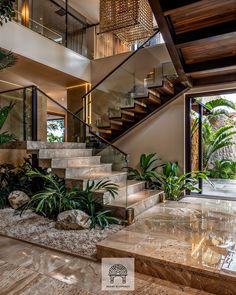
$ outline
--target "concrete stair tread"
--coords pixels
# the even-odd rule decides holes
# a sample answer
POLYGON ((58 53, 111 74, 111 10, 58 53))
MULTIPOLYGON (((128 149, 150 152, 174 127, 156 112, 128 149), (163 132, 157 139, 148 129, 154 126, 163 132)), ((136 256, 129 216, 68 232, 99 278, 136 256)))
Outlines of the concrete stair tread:
POLYGON ((27 150, 31 150, 50 149, 85 149, 86 147, 86 143, 68 142, 52 142, 34 141, 28 141, 27 140, 26 145, 27 150))
POLYGON ((88 165, 83 164, 77 167, 72 167, 62 168, 63 169, 67 169, 65 170, 71 169, 86 168, 94 168, 107 166, 111 166, 113 164, 107 163, 102 163, 100 164, 86 164, 88 165))
POLYGON ((61 158, 66 159, 64 158, 78 157, 76 156, 81 157, 85 156, 87 157, 92 156, 92 149, 39 149, 38 151, 38 155, 39 159, 48 159, 61 158))
POLYGON ((153 190, 143 190, 143 191, 133 194, 127 196, 127 197, 128 198, 124 197, 117 199, 112 200, 108 205, 109 206, 125 207, 126 208, 131 207, 136 204, 141 202, 160 193, 161 193, 161 191, 153 190))
POLYGON ((95 180, 107 178, 115 176, 127 175, 127 172, 112 171, 108 173, 98 173, 94 174, 84 175, 78 178, 71 178, 69 179, 82 180, 95 180))
MULTIPOLYGON (((101 156, 83 156, 85 157, 80 156, 76 157, 78 156, 74 157, 67 157, 66 160, 73 160, 84 159, 88 158, 86 159, 95 158, 101 158, 101 156)), ((57 160, 61 160, 61 158, 52 158, 52 160, 59 161, 57 160)))

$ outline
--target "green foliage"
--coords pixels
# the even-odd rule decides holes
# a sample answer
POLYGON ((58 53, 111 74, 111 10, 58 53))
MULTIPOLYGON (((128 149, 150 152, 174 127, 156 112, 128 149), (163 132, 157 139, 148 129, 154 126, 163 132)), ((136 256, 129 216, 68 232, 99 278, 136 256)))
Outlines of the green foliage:
POLYGON ((83 211, 89 215, 90 216, 91 224, 91 228, 95 228, 97 224, 98 225, 103 228, 107 226, 112 223, 121 223, 120 219, 116 218, 112 216, 110 210, 105 210, 103 209, 103 205, 100 198, 96 198, 95 194, 93 194, 97 191, 104 190, 110 193, 114 199, 117 194, 118 187, 117 185, 112 183, 108 180, 102 180, 97 183, 97 184, 93 181, 90 183, 88 182, 86 187, 85 190, 79 193, 80 197, 79 198, 79 209, 83 211))
POLYGON ((46 217, 55 219, 59 213, 68 210, 76 208, 77 206, 76 196, 78 195, 78 190, 73 188, 69 191, 66 191, 64 180, 58 178, 50 174, 44 174, 37 170, 33 171, 33 169, 26 174, 31 178, 41 178, 45 184, 42 190, 33 195, 29 203, 23 206, 20 210, 23 213, 25 210, 30 209, 37 213, 46 217))
POLYGON ((60 119, 56 120, 48 120, 47 123, 47 141, 50 142, 64 142, 64 121, 63 119, 60 119))
POLYGON ((25 210, 30 209, 39 214, 49 218, 56 219, 57 215, 62 212, 73 209, 78 209, 84 211, 89 215, 91 222, 91 227, 94 228, 97 224, 103 228, 107 226, 111 223, 120 223, 119 219, 115 218, 110 215, 110 210, 103 210, 103 205, 99 199, 95 197, 95 192, 100 191, 105 191, 111 194, 112 197, 116 197, 118 186, 112 183, 108 180, 102 180, 95 184, 94 182, 90 183, 89 182, 84 190, 80 191, 76 188, 72 188, 71 190, 66 190, 64 182, 58 178, 50 174, 45 175, 36 170, 28 172, 27 175, 32 178, 42 178, 45 184, 43 190, 33 195, 30 202, 19 209, 22 214, 25 210))
POLYGON ((220 115, 224 115, 228 116, 229 114, 229 113, 225 108, 228 108, 234 110, 236 109, 234 102, 231 101, 227 99, 219 97, 220 98, 217 98, 205 103, 205 106, 209 109, 211 110, 211 114, 210 114, 207 116, 208 120, 217 119, 220 115), (222 108, 223 106, 224 108, 222 108))
POLYGON ((236 162, 230 160, 226 160, 222 159, 224 160, 216 160, 212 169, 209 169, 209 177, 215 178, 226 179, 236 179, 236 162))
POLYGON ((156 175, 156 169, 162 165, 157 165, 157 161, 159 160, 156 155, 156 153, 152 153, 150 154, 143 154, 140 156, 139 169, 135 169, 130 167, 128 167, 128 179, 133 180, 137 180, 146 181, 147 185, 150 186, 152 182, 156 175))
MULTIPOLYGON (((0 131, 3 127, 3 126, 7 119, 9 114, 13 108, 15 104, 11 103, 9 105, 4 107, 0 107, 0 131)), ((7 132, 3 132, 1 133, 0 134, 0 144, 6 143, 12 141, 12 140, 16 140, 16 138, 14 134, 10 134, 7 132)))
POLYGON ((178 168, 178 164, 176 163, 171 163, 169 162, 164 165, 163 166, 162 170, 163 174, 157 174, 156 177, 156 181, 155 183, 156 187, 164 191, 167 199, 176 201, 180 199, 185 191, 186 190, 198 192, 200 192, 200 191, 197 187, 197 186, 199 179, 207 179, 206 173, 202 172, 193 172, 180 175, 177 175, 179 169, 178 168))
POLYGON ((4 21, 5 23, 9 20, 11 20, 11 18, 15 16, 15 13, 13 5, 15 2, 15 0, 0 0, 0 25, 3 25, 4 21))
MULTIPOLYGON (((0 208, 3 208, 9 205, 8 202, 8 196, 12 191, 17 190, 23 191, 30 196, 41 190, 46 185, 42 178, 38 177, 31 178, 26 174, 34 169, 31 164, 30 159, 25 159, 24 164, 19 166, 15 166, 11 164, 1 164, 0 167, 0 208)), ((45 175, 49 173, 44 169, 40 169, 41 173, 45 175)))
POLYGON ((12 66, 16 63, 16 59, 12 52, 4 50, 0 48, 0 71, 4 69, 12 66))
POLYGON ((227 147, 231 145, 235 145, 235 143, 232 136, 236 134, 236 132, 233 125, 225 126, 221 127, 216 130, 215 130, 208 124, 203 124, 203 132, 202 136, 203 142, 203 164, 204 170, 208 168, 211 158, 215 153, 217 151, 225 147, 227 147))

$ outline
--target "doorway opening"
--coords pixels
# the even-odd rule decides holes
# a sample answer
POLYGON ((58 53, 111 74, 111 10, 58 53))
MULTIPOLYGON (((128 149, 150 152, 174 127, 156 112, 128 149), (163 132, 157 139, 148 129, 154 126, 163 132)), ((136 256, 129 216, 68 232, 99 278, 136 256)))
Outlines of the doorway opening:
POLYGON ((66 115, 49 112, 47 114, 47 141, 50 142, 65 142, 65 116, 66 115))
POLYGON ((197 171, 205 171, 210 181, 199 180, 199 187, 201 190, 200 194, 208 196, 231 199, 236 197, 236 90, 227 90, 208 93, 200 93, 186 96, 186 172, 197 171))

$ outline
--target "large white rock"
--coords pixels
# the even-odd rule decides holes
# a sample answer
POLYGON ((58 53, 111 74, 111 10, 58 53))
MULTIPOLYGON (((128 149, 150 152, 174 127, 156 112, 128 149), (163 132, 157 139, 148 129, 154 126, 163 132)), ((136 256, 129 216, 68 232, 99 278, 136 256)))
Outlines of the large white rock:
POLYGON ((30 200, 29 196, 25 193, 22 191, 14 191, 9 194, 8 199, 10 204, 13 209, 17 209, 23 205, 29 202, 30 200))
POLYGON ((56 228, 60 229, 69 230, 81 230, 90 228, 91 222, 88 215, 84 212, 80 210, 73 209, 73 210, 64 211, 57 216, 56 228))

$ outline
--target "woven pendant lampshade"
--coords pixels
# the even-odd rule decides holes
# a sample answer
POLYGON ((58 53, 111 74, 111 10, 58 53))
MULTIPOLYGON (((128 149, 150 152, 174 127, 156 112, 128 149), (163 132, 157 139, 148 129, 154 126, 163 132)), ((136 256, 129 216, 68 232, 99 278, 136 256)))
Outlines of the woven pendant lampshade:
POLYGON ((100 33, 112 32, 118 36, 118 38, 127 43, 132 43, 136 41, 144 39, 150 36, 153 32, 153 20, 152 11, 149 5, 148 0, 100 0, 100 33))

